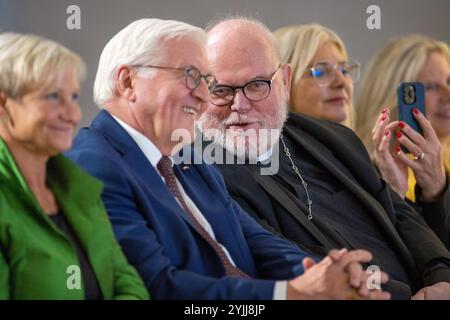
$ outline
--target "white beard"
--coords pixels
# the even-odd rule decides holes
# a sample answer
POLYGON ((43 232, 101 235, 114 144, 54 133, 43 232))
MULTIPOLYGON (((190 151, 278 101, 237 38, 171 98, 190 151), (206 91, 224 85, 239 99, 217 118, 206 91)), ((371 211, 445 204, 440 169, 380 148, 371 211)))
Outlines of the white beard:
POLYGON ((206 138, 221 146, 230 153, 241 159, 246 159, 252 162, 256 163, 256 159, 261 155, 267 153, 277 143, 288 114, 288 107, 286 104, 284 107, 278 108, 274 118, 262 117, 260 119, 249 119, 246 114, 239 114, 235 112, 230 114, 225 119, 219 119, 212 113, 205 111, 201 116, 198 122, 199 127, 203 134, 206 138), (252 122, 256 120, 260 123, 260 130, 250 129, 245 131, 241 130, 224 129, 229 125, 243 123, 252 122))

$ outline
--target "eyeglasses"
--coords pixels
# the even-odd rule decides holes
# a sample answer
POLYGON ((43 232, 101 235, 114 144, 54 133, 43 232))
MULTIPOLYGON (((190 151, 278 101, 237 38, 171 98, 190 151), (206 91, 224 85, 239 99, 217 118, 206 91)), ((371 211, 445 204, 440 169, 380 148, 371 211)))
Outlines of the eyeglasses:
POLYGON ((279 64, 275 71, 271 75, 269 80, 259 79, 250 81, 241 86, 216 85, 215 89, 211 91, 211 98, 210 102, 217 106, 226 106, 231 104, 234 100, 236 94, 236 90, 241 89, 245 97, 249 100, 255 102, 260 101, 266 99, 270 95, 272 82, 277 72, 281 67, 283 65, 279 64))
POLYGON ((360 74, 360 68, 361 64, 354 60, 349 60, 351 61, 346 61, 335 64, 333 64, 326 62, 318 62, 313 65, 313 67, 305 69, 303 77, 313 77, 319 86, 325 86, 331 83, 335 79, 336 75, 336 70, 338 71, 345 77, 351 78, 354 84, 359 80, 360 74))
POLYGON ((426 91, 429 92, 435 92, 440 94, 444 94, 448 91, 446 90, 450 90, 450 77, 448 77, 446 82, 441 83, 443 82, 424 82, 424 86, 426 91))
POLYGON ((166 70, 175 70, 184 71, 185 83, 186 87, 191 90, 196 89, 200 84, 203 77, 204 78, 210 92, 213 91, 217 83, 216 78, 211 74, 203 75, 196 67, 188 65, 188 66, 182 68, 162 66, 148 65, 131 65, 131 67, 140 68, 154 68, 166 70))

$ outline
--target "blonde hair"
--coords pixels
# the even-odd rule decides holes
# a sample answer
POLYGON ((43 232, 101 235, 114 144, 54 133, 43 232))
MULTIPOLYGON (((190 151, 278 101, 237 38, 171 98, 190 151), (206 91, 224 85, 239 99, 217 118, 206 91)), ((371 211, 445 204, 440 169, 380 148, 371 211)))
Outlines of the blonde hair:
MULTIPOLYGON (((355 116, 354 129, 366 146, 371 155, 373 152, 372 136, 371 132, 379 114, 383 108, 387 108, 391 111, 390 116, 392 120, 397 119, 398 109, 396 91, 397 87, 400 82, 412 82, 417 80, 418 75, 424 64, 428 56, 432 53, 437 52, 441 54, 450 62, 450 53, 449 48, 446 43, 427 37, 420 35, 411 35, 393 39, 371 60, 361 81, 359 94, 355 104, 355 116)), ((450 148, 450 140, 443 148, 450 148)))
MULTIPOLYGON (((348 54, 345 46, 341 38, 334 31, 314 22, 313 24, 286 26, 275 31, 274 34, 277 40, 282 62, 291 64, 292 68, 292 74, 291 97, 293 97, 293 91, 297 88, 304 71, 311 62, 316 53, 326 42, 331 41, 335 44, 344 57, 344 59, 348 59, 348 54)), ((348 110, 349 117, 345 121, 347 125, 350 125, 351 119, 351 110, 348 110)))
POLYGON ((80 56, 63 46, 53 41, 38 36, 8 32, 0 34, 0 91, 3 91, 8 97, 15 98, 20 98, 30 91, 40 88, 49 84, 58 73, 65 71, 73 71, 79 81, 83 80, 85 76, 85 65, 80 56))
MULTIPOLYGON (((116 73, 120 65, 140 65, 138 64, 156 65, 164 61, 164 42, 173 38, 188 37, 194 41, 204 45, 206 41, 206 32, 200 28, 180 21, 151 18, 153 19, 142 19, 134 21, 124 28, 111 38, 104 48, 101 54, 93 89, 94 101, 99 108, 115 94, 115 79, 116 73)), ((150 69, 140 72, 141 76, 151 77, 154 72, 150 69)))

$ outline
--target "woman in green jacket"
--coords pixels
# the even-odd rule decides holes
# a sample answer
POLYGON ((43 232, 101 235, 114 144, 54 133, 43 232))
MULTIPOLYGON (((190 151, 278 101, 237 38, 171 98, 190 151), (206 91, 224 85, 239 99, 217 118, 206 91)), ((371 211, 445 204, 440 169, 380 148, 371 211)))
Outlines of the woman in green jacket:
POLYGON ((142 281, 134 269, 127 261, 116 241, 100 197, 102 185, 59 153, 71 147, 73 131, 81 116, 77 100, 79 89, 79 82, 84 76, 84 64, 79 56, 66 48, 52 41, 35 36, 4 32, 0 37, 0 299, 148 299, 148 294, 142 281))

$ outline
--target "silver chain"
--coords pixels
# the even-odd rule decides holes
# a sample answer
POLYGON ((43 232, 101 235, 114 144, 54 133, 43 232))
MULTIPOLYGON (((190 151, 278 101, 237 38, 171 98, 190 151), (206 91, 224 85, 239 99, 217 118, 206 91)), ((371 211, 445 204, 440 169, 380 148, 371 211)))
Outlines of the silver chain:
POLYGON ((283 150, 286 155, 290 161, 292 168, 295 173, 299 178, 305 190, 307 198, 308 211, 308 215, 307 217, 309 221, 313 218, 312 213, 312 201, 310 198, 308 190, 308 185, 300 173, 298 168, 294 163, 289 150, 284 141, 283 136, 284 135, 280 134, 280 139, 283 145, 283 150))

